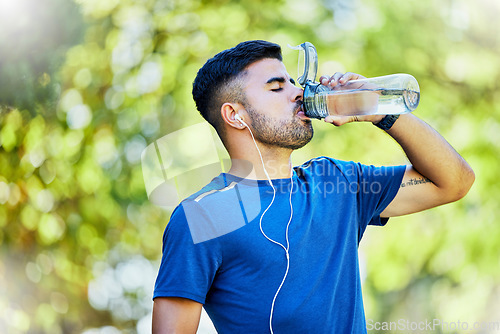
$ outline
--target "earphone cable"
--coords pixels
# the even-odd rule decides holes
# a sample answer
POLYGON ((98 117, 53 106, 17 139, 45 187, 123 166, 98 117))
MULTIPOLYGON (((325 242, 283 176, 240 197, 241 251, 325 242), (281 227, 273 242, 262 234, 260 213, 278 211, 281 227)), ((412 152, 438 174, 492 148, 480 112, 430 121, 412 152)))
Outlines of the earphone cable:
POLYGON ((262 227, 263 218, 266 213, 270 208, 274 202, 276 195, 276 189, 273 184, 271 179, 265 167, 264 161, 260 150, 257 144, 253 134, 250 128, 246 126, 250 133, 259 155, 263 168, 265 174, 269 183, 273 190, 273 196, 271 202, 261 215, 259 222, 259 227, 261 232, 266 239, 275 244, 283 248, 286 254, 287 262, 286 270, 283 278, 281 283, 278 288, 274 296, 271 306, 269 321, 269 327, 271 334, 274 334, 272 326, 272 321, 274 310, 275 302, 278 295, 288 275, 290 264, 289 250, 290 246, 289 241, 289 228, 293 215, 292 197, 293 187, 293 172, 290 162, 291 174, 290 178, 291 182, 289 201, 290 207, 290 217, 286 227, 286 247, 279 242, 272 239, 266 235, 262 227))

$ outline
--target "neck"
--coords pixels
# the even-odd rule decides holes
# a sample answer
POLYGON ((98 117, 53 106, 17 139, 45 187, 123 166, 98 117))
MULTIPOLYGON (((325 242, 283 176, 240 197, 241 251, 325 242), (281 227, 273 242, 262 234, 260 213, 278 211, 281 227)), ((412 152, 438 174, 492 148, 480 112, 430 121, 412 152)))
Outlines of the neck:
POLYGON ((232 154, 231 155, 232 166, 228 173, 244 178, 248 178, 262 180, 267 180, 267 174, 270 179, 277 179, 290 178, 292 174, 292 168, 290 156, 292 151, 291 149, 271 148, 265 146, 259 143, 259 148, 262 155, 262 160, 255 145, 250 146, 244 153, 240 151, 232 154), (265 170, 262 163, 263 159, 265 170))

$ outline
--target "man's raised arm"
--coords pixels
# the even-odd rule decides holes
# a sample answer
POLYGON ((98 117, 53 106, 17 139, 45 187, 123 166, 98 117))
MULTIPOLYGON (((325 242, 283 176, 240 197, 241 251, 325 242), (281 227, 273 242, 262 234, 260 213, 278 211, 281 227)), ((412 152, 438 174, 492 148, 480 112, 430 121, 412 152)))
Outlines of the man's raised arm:
POLYGON ((408 167, 404 175, 401 187, 394 199, 382 213, 381 216, 386 217, 397 216, 420 211, 458 200, 465 196, 471 187, 475 179, 474 172, 468 164, 439 133, 423 121, 411 114, 406 114, 401 116, 387 132, 401 145, 412 165, 408 167))
MULTIPOLYGON (((401 145, 411 163, 407 168, 402 181, 401 187, 393 200, 382 213, 380 217, 388 217, 404 215, 420 211, 458 200, 466 195, 475 180, 474 172, 468 164, 439 133, 430 126, 412 114, 402 114, 387 132, 391 136, 401 145)), ((324 120, 337 126, 352 122, 361 121, 379 122, 384 116, 380 115, 364 115, 362 116, 328 116, 324 120)), ((320 82, 331 87, 364 77, 350 72, 344 74, 337 72, 331 77, 321 76, 320 82)))

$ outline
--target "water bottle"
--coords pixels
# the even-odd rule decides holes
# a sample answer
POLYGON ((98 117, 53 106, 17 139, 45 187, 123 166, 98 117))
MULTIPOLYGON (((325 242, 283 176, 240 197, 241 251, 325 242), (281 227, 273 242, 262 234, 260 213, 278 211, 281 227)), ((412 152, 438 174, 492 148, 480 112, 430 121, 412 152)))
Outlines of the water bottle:
POLYGON ((304 112, 308 117, 321 119, 330 115, 353 116, 361 115, 394 114, 400 114, 412 112, 417 108, 420 98, 420 90, 417 80, 409 74, 396 74, 372 78, 352 80, 344 84, 338 84, 332 89, 315 81, 317 70, 317 55, 315 47, 308 41, 294 48, 304 52, 299 60, 299 70, 302 61, 304 62, 303 73, 297 80, 304 88, 304 112))

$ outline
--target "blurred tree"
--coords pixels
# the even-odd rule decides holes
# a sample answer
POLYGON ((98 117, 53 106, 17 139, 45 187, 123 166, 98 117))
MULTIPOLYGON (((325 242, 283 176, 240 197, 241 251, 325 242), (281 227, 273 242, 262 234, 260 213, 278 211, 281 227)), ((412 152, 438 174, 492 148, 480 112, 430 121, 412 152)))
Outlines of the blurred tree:
POLYGON ((0 20, 1 24, 0 37, 0 97, 0 105, 8 105, 33 111, 38 106, 43 103, 56 102, 60 88, 56 75, 64 60, 64 54, 70 46, 80 42, 84 26, 78 7, 72 1, 56 0, 42 0, 38 1, 24 0, 13 1, 3 0, 0 3, 0 20))

